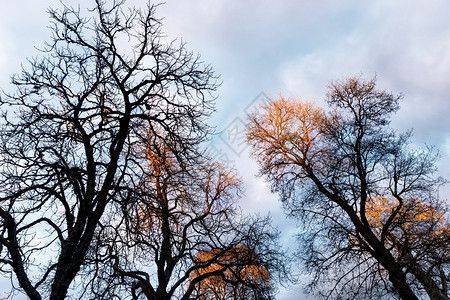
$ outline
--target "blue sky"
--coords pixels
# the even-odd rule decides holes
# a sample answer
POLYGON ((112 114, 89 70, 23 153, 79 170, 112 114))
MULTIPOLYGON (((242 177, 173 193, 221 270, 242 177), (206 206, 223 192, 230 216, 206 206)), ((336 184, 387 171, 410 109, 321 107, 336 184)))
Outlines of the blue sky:
MULTIPOLYGON (((255 177, 257 167, 245 150, 237 154, 225 144, 231 140, 226 131, 233 128, 239 131, 239 120, 246 118, 244 110, 262 92, 270 96, 285 95, 322 102, 325 97, 326 87, 331 80, 362 73, 369 78, 377 74, 379 88, 405 95, 399 113, 394 117, 393 126, 401 130, 414 129, 414 142, 421 146, 425 143, 437 146, 441 151, 440 174, 446 178, 450 178, 450 103, 450 22, 448 18, 450 2, 442 0, 419 1, 409 0, 384 0, 372 1, 350 0, 337 1, 327 0, 244 1, 232 0, 166 0, 157 13, 164 18, 164 31, 171 38, 182 38, 188 48, 201 54, 204 61, 211 64, 224 82, 218 90, 217 112, 211 120, 219 132, 224 130, 214 146, 241 171, 248 193, 239 201, 245 211, 270 212, 282 231, 284 244, 291 248, 295 247, 292 236, 295 231, 294 223, 285 219, 276 195, 271 194, 263 180, 255 177)), ((37 49, 49 37, 47 7, 58 6, 58 1, 22 0, 0 0, 0 86, 6 90, 9 76, 20 70, 20 64, 25 58, 37 55, 37 49)), ((299 299, 300 285, 280 293, 278 300, 299 299)), ((443 198, 449 198, 450 189, 446 186, 442 191, 443 198)), ((129 3, 145 6, 145 1, 133 0, 129 3)), ((63 2, 87 5, 88 1, 70 1, 63 2)))

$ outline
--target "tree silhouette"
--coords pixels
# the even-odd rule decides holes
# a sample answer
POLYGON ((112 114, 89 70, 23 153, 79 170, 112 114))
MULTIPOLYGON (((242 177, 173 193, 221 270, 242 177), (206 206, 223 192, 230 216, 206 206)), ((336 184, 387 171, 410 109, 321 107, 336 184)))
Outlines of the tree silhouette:
POLYGON ((32 59, 19 76, 12 78, 18 91, 1 97, 2 116, 0 152, 0 254, 1 272, 16 279, 19 287, 30 299, 64 299, 68 294, 69 288, 77 289, 73 282, 89 262, 85 259, 93 247, 101 219, 110 219, 111 204, 127 201, 142 174, 141 162, 130 156, 136 144, 141 142, 149 131, 177 143, 176 156, 179 161, 195 156, 196 146, 210 131, 204 120, 213 110, 211 93, 217 88, 216 79, 209 65, 203 65, 198 56, 186 51, 184 43, 167 42, 161 29, 161 22, 155 15, 156 6, 149 4, 145 10, 123 8, 123 1, 114 1, 110 6, 101 0, 96 0, 93 8, 83 13, 78 9, 64 6, 62 10, 50 9, 53 34, 42 59, 32 59))
MULTIPOLYGON (((92 292, 95 299, 111 299, 115 297, 138 299, 184 299, 199 298, 203 294, 198 288, 218 276, 225 276, 230 272, 239 268, 247 269, 262 266, 273 274, 264 276, 265 285, 273 288, 274 293, 276 275, 287 275, 283 253, 278 250, 276 231, 271 226, 268 218, 251 218, 244 220, 234 205, 241 190, 241 182, 236 172, 210 160, 193 159, 180 162, 173 151, 177 146, 167 147, 167 137, 162 140, 157 137, 150 135, 144 148, 136 150, 134 157, 143 159, 145 172, 133 194, 124 202, 117 206, 117 210, 110 214, 113 218, 107 223, 102 223, 101 230, 97 231, 98 242, 91 258, 93 262, 98 262, 90 272, 92 292), (215 268, 218 264, 222 268, 215 268)), ((262 290, 258 283, 239 276, 229 278, 228 288, 236 283, 262 290)))
POLYGON ((409 133, 398 135, 388 127, 390 115, 398 109, 399 96, 375 89, 375 79, 365 81, 360 78, 350 78, 331 83, 327 96, 330 109, 328 113, 311 103, 293 99, 280 98, 263 105, 248 118, 247 137, 253 148, 253 152, 261 167, 261 173, 271 181, 273 190, 279 192, 289 214, 296 216, 301 223, 305 233, 300 236, 301 254, 308 274, 312 274, 310 289, 327 298, 382 298, 393 291, 403 299, 416 299, 426 292, 431 299, 446 299, 449 265, 449 243, 448 234, 441 235, 441 224, 448 226, 448 221, 437 222, 435 218, 415 213, 411 208, 426 207, 441 219, 445 219, 447 213, 437 195, 437 189, 444 180, 436 177, 434 164, 437 157, 432 149, 412 150, 408 143, 409 133), (426 217, 423 229, 415 227, 426 217), (374 217, 381 213, 379 220, 374 217), (383 203, 375 208, 377 202, 383 203), (430 242, 435 238, 438 243, 430 242))
POLYGON ((448 265, 450 261, 448 251, 450 239, 450 224, 445 215, 445 208, 432 203, 428 203, 416 198, 404 198, 404 202, 399 212, 393 217, 392 221, 391 230, 383 232, 384 227, 392 213, 399 205, 398 201, 379 197, 369 201, 367 207, 367 218, 369 223, 380 239, 385 240, 386 245, 391 249, 395 256, 403 265, 408 266, 410 272, 415 275, 420 282, 432 279, 434 283, 422 284, 426 290, 428 294, 434 295, 434 290, 430 286, 440 289, 444 295, 448 294, 448 285, 450 278, 448 265))
POLYGON ((266 268, 263 262, 258 260, 258 254, 253 252, 245 246, 239 245, 217 258, 215 263, 210 263, 220 250, 213 250, 206 252, 202 252, 198 254, 198 264, 205 264, 208 266, 197 270, 192 277, 194 279, 199 276, 209 273, 219 273, 219 275, 211 276, 199 282, 196 287, 197 294, 199 299, 269 299, 272 291, 270 269, 266 268))

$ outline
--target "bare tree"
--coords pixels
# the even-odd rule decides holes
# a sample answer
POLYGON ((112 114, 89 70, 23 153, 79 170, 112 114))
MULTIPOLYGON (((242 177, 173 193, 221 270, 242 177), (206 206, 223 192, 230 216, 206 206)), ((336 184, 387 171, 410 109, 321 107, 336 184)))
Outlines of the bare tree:
POLYGON ((145 10, 123 8, 123 1, 114 2, 109 6, 101 0, 96 0, 93 9, 81 13, 79 9, 65 7, 61 10, 51 9, 53 36, 41 59, 31 59, 20 75, 12 79, 18 92, 1 96, 2 115, 0 153, 0 271, 15 278, 19 290, 24 292, 30 299, 64 299, 68 294, 69 288, 77 288, 74 283, 92 245, 100 220, 110 211, 109 204, 125 201, 129 198, 142 170, 137 161, 130 157, 134 144, 141 141, 143 129, 177 142, 177 158, 182 162, 185 155, 195 156, 196 145, 210 132, 204 120, 213 109, 211 93, 217 85, 211 68, 200 61, 198 56, 186 51, 183 43, 167 42, 161 30, 161 22, 155 15, 156 6, 149 4, 145 10))
POLYGON ((426 219, 423 234, 410 229, 411 217, 420 223, 420 215, 411 213, 411 208, 421 203, 431 211, 438 212, 442 219, 447 218, 446 211, 437 195, 437 190, 443 180, 434 175, 437 156, 432 149, 412 150, 408 143, 409 133, 398 135, 388 127, 390 115, 398 109, 399 96, 375 89, 375 79, 365 81, 359 78, 349 78, 344 80, 331 83, 328 94, 329 113, 311 103, 281 98, 264 105, 249 118, 247 136, 261 168, 261 173, 271 181, 273 190, 280 192, 288 213, 298 218, 305 232, 301 237, 302 254, 307 272, 313 275, 310 288, 327 298, 383 298, 393 291, 403 299, 416 299, 426 292, 431 299, 448 299, 446 286, 449 268, 449 244, 448 231, 448 221, 436 222, 434 216, 426 219), (383 203, 382 217, 376 223, 372 216, 377 214, 373 204, 377 201, 383 203), (444 223, 447 229, 440 229, 444 223))
POLYGON ((92 260, 98 264, 86 275, 91 278, 91 290, 95 299, 111 299, 115 297, 138 299, 188 299, 201 297, 203 291, 198 288, 215 277, 227 277, 226 288, 236 290, 245 286, 269 295, 276 291, 275 285, 276 275, 282 276, 286 274, 284 255, 279 249, 277 241, 278 234, 271 226, 268 218, 251 218, 244 221, 234 204, 241 190, 241 182, 236 173, 218 163, 204 160, 186 160, 180 163, 173 150, 177 146, 169 147, 158 137, 150 136, 144 148, 137 151, 136 157, 142 159, 145 173, 138 187, 128 200, 120 202, 110 215, 115 216, 103 224, 97 234, 98 239, 92 260), (243 268, 262 268, 266 269, 265 286, 259 286, 259 282, 235 273, 232 277, 227 274, 243 268))

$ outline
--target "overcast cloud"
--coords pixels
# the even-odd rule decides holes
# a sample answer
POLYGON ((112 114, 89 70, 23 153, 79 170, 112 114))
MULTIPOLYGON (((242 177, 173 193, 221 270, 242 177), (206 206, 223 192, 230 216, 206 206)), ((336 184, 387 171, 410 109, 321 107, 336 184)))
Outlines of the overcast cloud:
MULTIPOLYGON (((166 0, 157 13, 164 18, 164 30, 170 38, 180 37, 186 42, 188 48, 201 54, 204 61, 209 62, 220 75, 223 83, 218 92, 217 111, 212 121, 219 131, 226 129, 238 118, 245 118, 243 111, 261 92, 274 96, 280 94, 323 102, 327 84, 332 80, 363 73, 367 78, 377 74, 379 88, 406 95, 392 124, 400 130, 414 128, 414 141, 418 144, 426 143, 435 145, 441 150, 440 175, 450 178, 450 113, 450 22, 448 18, 450 2, 442 0, 418 1, 399 0, 363 1, 355 0, 333 1, 308 0, 296 1, 181 0, 166 0)), ((48 6, 59 6, 58 1, 20 0, 12 1, 0 0, 0 88, 8 89, 7 82, 10 75, 20 70, 20 64, 24 59, 38 54, 34 46, 40 47, 48 37, 48 17, 45 12, 48 6)), ((225 131, 215 147, 221 148, 230 161, 234 161, 241 172, 247 188, 247 193, 240 202, 246 211, 271 212, 276 222, 283 231, 283 240, 286 246, 294 249, 292 234, 296 231, 293 221, 285 221, 276 195, 271 194, 263 180, 254 178, 258 168, 245 151, 238 155, 225 144, 227 137, 225 131)), ((279 296, 280 300, 299 299, 300 285, 288 292, 282 291, 279 296)), ((139 0, 131 0, 134 5, 144 6, 146 2, 139 0)), ((447 186, 441 194, 447 199, 450 190, 447 186)), ((81 4, 92 6, 89 1, 83 0, 81 4)))

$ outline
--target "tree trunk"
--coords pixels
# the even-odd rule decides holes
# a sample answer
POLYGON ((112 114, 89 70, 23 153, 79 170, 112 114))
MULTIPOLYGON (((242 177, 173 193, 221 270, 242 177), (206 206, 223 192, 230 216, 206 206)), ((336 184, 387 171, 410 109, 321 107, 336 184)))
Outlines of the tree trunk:
POLYGON ((425 289, 427 293, 431 300, 449 300, 449 297, 444 294, 439 288, 435 281, 425 272, 423 270, 419 265, 415 264, 411 267, 411 273, 413 273, 417 279, 425 289))
POLYGON ((399 270, 390 270, 389 273, 389 279, 392 283, 394 287, 394 288, 402 300, 418 300, 417 296, 414 293, 409 286, 406 281, 406 275, 402 272, 399 270))

